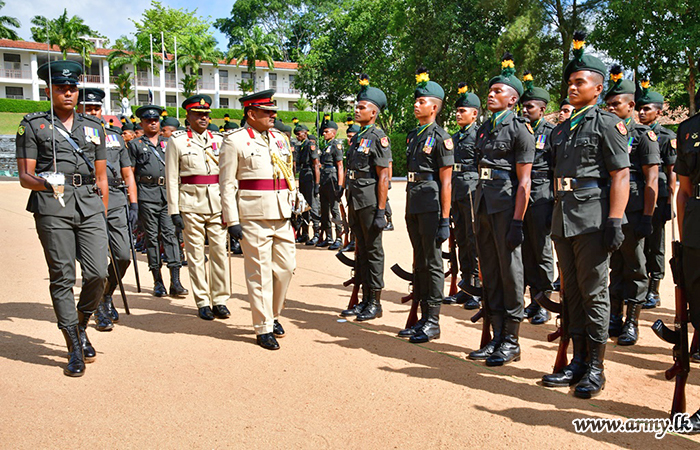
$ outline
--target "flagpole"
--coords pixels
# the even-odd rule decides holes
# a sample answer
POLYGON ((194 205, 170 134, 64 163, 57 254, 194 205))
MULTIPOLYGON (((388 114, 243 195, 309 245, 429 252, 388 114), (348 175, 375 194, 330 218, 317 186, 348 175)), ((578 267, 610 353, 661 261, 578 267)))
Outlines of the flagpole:
POLYGON ((149 34, 150 52, 150 88, 152 88, 148 90, 150 90, 154 87, 153 60, 153 41, 152 34, 149 34))
POLYGON ((176 117, 179 122, 179 88, 177 85, 179 81, 178 75, 177 50, 177 37, 175 34, 174 39, 174 55, 175 71, 176 105, 176 117))
POLYGON ((162 96, 161 101, 163 107, 167 107, 167 96, 165 92, 166 88, 165 81, 166 81, 165 62, 166 56, 164 42, 164 34, 161 30, 161 39, 162 61, 162 76, 163 84, 161 92, 162 96))

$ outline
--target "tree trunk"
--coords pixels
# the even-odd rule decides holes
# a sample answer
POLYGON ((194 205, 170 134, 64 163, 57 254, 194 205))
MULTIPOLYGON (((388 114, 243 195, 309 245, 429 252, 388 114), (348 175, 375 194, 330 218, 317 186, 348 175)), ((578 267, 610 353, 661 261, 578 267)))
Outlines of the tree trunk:
POLYGON ((696 69, 696 64, 692 54, 688 53, 688 57, 689 71, 689 75, 687 87, 687 91, 689 95, 689 118, 695 114, 697 106, 695 103, 696 85, 696 79, 695 75, 696 69))

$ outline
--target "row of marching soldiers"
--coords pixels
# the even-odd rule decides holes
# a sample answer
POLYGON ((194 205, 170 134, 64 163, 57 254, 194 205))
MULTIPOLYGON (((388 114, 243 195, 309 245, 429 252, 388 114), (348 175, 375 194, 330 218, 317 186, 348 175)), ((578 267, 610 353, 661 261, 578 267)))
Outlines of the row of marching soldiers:
MULTIPOLYGON (((408 134, 406 222, 413 250, 412 295, 422 315, 398 334, 416 344, 440 338, 439 313, 443 303, 463 303, 468 310, 480 307, 491 336, 467 357, 495 367, 521 359, 519 332, 522 319, 529 317, 535 325, 550 319, 542 304, 561 314, 563 333, 573 341, 573 357, 541 380, 545 386, 573 386, 575 397, 592 398, 605 388, 604 362, 607 339, 616 337, 618 345, 633 345, 638 341, 640 311, 659 305, 659 284, 664 275, 664 227, 672 215, 676 172, 680 175, 679 209, 685 211, 684 259, 697 256, 697 232, 689 236, 688 227, 697 226, 692 206, 698 201, 698 116, 681 125, 682 131, 693 126, 681 138, 681 153, 676 166, 677 135, 657 123, 665 100, 644 81, 639 88, 624 78, 620 66, 609 69, 597 58, 584 52, 584 34, 576 33, 572 58, 564 70, 569 96, 561 103, 558 126, 545 121, 544 113, 551 96, 543 89, 534 86, 532 74, 525 72, 522 82, 516 75, 512 54, 503 55, 501 74, 490 80, 487 107, 491 115, 481 126, 477 124, 482 102, 460 83, 455 117, 461 130, 451 136, 435 123, 445 97, 443 89, 421 67, 416 74, 414 114, 420 126, 408 134), (441 245, 449 236, 452 225, 459 251, 460 293, 445 298, 441 245), (532 303, 525 309, 524 294, 529 286, 532 303), (554 290, 561 290, 561 302, 552 301, 554 290), (602 96, 608 110, 595 106, 602 96), (558 267, 556 271, 552 248, 556 248, 558 267), (637 110, 641 124, 633 118, 637 110), (523 115, 515 114, 519 104, 523 115), (608 90, 603 83, 609 75, 608 90)), ((362 284, 363 300, 340 314, 363 322, 381 317, 381 294, 384 257, 380 242, 387 188, 386 175, 391 156, 387 136, 373 125, 387 98, 363 76, 354 115, 362 130, 351 143, 347 158, 346 190, 357 247, 355 272, 362 284), (364 118, 366 108, 373 112, 364 118)), ((699 274, 685 270, 692 322, 698 323, 697 300, 699 274)), ((695 431, 700 431, 700 414, 689 418, 695 431)))

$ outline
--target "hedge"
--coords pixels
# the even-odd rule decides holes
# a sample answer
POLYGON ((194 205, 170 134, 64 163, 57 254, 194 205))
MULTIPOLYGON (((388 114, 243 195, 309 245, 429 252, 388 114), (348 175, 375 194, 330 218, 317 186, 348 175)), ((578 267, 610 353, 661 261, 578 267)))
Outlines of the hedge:
POLYGON ((50 101, 38 101, 0 98, 0 112, 5 112, 22 113, 26 114, 36 112, 48 111, 50 108, 50 101))
POLYGON ((407 164, 406 157, 407 141, 406 143, 407 133, 394 133, 389 136, 391 144, 391 149, 393 161, 392 165, 393 169, 393 177, 405 177, 407 174, 407 164))

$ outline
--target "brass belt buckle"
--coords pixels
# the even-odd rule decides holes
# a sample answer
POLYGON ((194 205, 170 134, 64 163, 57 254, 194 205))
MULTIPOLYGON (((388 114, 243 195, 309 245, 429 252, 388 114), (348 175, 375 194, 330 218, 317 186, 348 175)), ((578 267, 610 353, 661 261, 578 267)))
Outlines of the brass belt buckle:
POLYGON ((348 178, 351 180, 355 180, 355 171, 353 170, 349 170, 348 173, 348 178))
POLYGON ((479 178, 482 180, 491 180, 492 178, 492 169, 490 168, 480 168, 479 171, 479 178))
POLYGON ((460 163, 455 163, 453 166, 453 170, 459 172, 463 171, 462 170, 462 166, 464 166, 460 163))
POLYGON ((569 192, 574 190, 573 182, 573 178, 567 177, 563 177, 561 178, 557 178, 557 189, 558 191, 569 192))
POLYGON ((414 172, 409 172, 407 178, 408 178, 408 182, 415 182, 416 180, 416 176, 415 178, 416 173, 414 172))
POLYGON ((158 176, 157 183, 159 186, 163 186, 165 185, 165 181, 164 177, 159 177, 158 176))

